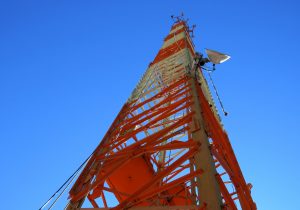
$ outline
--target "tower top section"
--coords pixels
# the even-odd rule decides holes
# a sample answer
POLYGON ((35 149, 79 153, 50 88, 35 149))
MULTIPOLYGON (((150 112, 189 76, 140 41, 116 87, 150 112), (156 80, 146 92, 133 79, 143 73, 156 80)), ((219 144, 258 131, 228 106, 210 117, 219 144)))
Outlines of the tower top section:
POLYGON ((194 56, 195 52, 193 48, 194 46, 190 35, 189 34, 189 29, 185 21, 180 21, 178 22, 173 24, 169 33, 164 39, 164 41, 163 45, 157 55, 153 61, 150 65, 151 66, 160 62, 177 53, 178 52, 187 48, 189 49, 191 54, 194 56))
POLYGON ((169 33, 165 38, 162 46, 152 62, 149 64, 148 68, 138 83, 128 100, 130 102, 139 99, 143 94, 147 92, 147 88, 151 87, 152 83, 158 90, 162 90, 162 89, 186 75, 187 71, 191 68, 195 54, 194 45, 190 34, 192 30, 188 26, 186 21, 181 18, 177 18, 174 22, 169 33))

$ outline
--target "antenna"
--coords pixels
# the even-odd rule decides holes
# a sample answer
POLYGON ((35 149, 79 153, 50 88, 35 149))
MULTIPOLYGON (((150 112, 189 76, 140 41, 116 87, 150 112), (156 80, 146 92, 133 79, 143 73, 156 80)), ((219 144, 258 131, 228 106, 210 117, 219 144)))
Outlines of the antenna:
POLYGON ((214 64, 220 64, 228 60, 229 58, 230 60, 230 56, 226 54, 221 53, 217 51, 208 49, 205 49, 205 51, 207 55, 210 62, 214 64))
POLYGON ((197 25, 192 25, 190 28, 188 23, 189 19, 187 17, 185 20, 184 15, 184 13, 183 12, 178 16, 171 15, 171 19, 173 20, 174 24, 181 22, 181 21, 185 23, 187 27, 187 32, 190 33, 190 37, 193 38, 194 38, 194 33, 193 33, 196 26, 197 25))
POLYGON ((221 107, 224 114, 226 117, 228 114, 228 112, 226 112, 222 102, 212 78, 211 73, 215 71, 215 66, 216 64, 220 64, 230 59, 230 56, 226 54, 213 50, 205 49, 206 55, 207 53, 208 58, 204 58, 202 53, 196 53, 195 59, 197 59, 198 63, 202 68, 208 72, 209 78, 216 94, 216 95, 221 107), (208 63, 211 62, 212 64, 212 69, 205 66, 206 63, 208 63))
POLYGON ((191 38, 194 38, 194 30, 196 26, 195 24, 193 25, 191 26, 193 27, 188 27, 188 31, 190 34, 191 38))
POLYGON ((207 58, 204 57, 202 53, 196 53, 196 58, 197 58, 199 62, 198 62, 201 67, 205 70, 209 71, 213 71, 215 70, 215 66, 216 64, 220 64, 226 61, 231 58, 229 55, 222 53, 219 52, 214 50, 206 49, 205 48, 206 55, 207 53, 207 58), (211 63, 212 63, 213 68, 211 69, 203 65, 210 62, 211 63))
POLYGON ((177 23, 181 21, 185 21, 185 22, 188 20, 184 20, 184 14, 182 11, 181 15, 177 16, 171 15, 171 17, 175 24, 176 23, 177 23))

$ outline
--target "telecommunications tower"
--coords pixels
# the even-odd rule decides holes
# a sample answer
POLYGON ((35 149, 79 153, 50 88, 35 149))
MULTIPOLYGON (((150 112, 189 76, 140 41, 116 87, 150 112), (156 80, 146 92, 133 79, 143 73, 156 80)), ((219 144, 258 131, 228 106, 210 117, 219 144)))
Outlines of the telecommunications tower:
POLYGON ((222 125, 203 72, 206 63, 216 64, 226 60, 229 56, 207 49, 208 58, 204 58, 202 54, 196 53, 192 38, 192 29, 182 17, 174 17, 175 21, 160 50, 143 75, 127 101, 122 108, 98 146, 90 157, 69 193, 69 201, 65 210, 72 210, 87 209, 82 207, 83 203, 89 203, 90 209, 107 210, 197 210, 203 209, 212 210, 234 210, 238 209, 249 210, 255 210, 256 206, 251 196, 251 184, 246 183, 232 148, 227 134, 222 125), (115 196, 115 202, 111 202, 110 196, 115 196))

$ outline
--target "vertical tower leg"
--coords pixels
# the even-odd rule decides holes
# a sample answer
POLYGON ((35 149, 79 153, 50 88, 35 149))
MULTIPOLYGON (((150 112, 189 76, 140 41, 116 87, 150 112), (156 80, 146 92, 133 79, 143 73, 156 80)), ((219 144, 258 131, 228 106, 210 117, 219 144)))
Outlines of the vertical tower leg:
POLYGON ((204 206, 207 205, 208 210, 221 210, 222 200, 221 195, 219 187, 217 183, 216 176, 217 173, 214 165, 214 161, 210 149, 208 138, 205 132, 204 122, 201 113, 201 108, 198 97, 196 89, 196 85, 195 79, 191 76, 190 81, 192 89, 192 94, 194 103, 192 107, 192 110, 195 114, 193 119, 193 123, 191 133, 193 140, 201 144, 201 148, 199 152, 195 156, 195 165, 196 169, 200 169, 200 168, 204 171, 201 175, 197 176, 197 183, 196 183, 198 191, 198 195, 200 199, 200 206, 204 206))
POLYGON ((72 203, 70 200, 69 202, 65 208, 65 210, 75 210, 80 209, 85 199, 85 197, 83 198, 77 202, 76 203, 72 203))

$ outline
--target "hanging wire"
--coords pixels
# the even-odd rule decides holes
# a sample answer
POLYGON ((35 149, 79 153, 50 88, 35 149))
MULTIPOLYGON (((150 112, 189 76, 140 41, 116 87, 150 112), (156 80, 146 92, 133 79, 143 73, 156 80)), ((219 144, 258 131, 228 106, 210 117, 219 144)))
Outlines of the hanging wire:
POLYGON ((55 204, 60 198, 68 187, 73 181, 77 176, 80 170, 79 169, 75 175, 74 173, 74 175, 70 181, 66 185, 62 191, 50 206, 48 209, 49 210, 53 209, 52 208, 55 204))
POLYGON ((50 210, 58 200, 67 188, 72 182, 74 179, 78 174, 83 167, 94 153, 96 151, 93 151, 90 155, 77 169, 69 178, 65 181, 53 195, 38 209, 40 210, 44 209, 55 196, 63 189, 63 190, 51 205, 48 210, 50 210), (66 186, 65 188, 63 187, 66 186))
POLYGON ((213 87, 216 94, 221 107, 223 112, 226 117, 228 114, 225 110, 222 102, 219 96, 218 92, 211 76, 211 71, 208 71, 208 74, 213 87))
POLYGON ((215 71, 215 67, 211 68, 210 68, 206 66, 201 66, 201 70, 202 69, 208 72, 214 72, 215 71))

